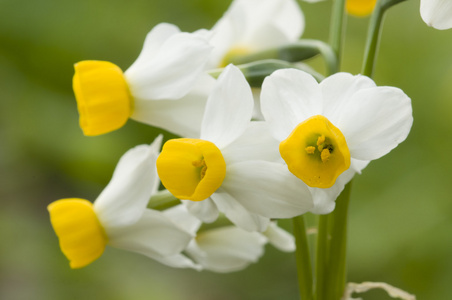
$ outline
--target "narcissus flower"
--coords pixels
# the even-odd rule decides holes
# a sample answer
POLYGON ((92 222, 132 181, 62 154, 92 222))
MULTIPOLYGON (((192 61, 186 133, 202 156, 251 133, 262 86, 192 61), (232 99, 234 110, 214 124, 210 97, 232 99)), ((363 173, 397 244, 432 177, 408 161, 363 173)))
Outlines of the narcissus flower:
POLYGON ((443 30, 452 28, 452 1, 448 0, 421 0, 420 7, 420 13, 422 18, 426 24, 437 29, 443 30))
POLYGON ((269 223, 269 218, 289 218, 304 213, 313 207, 312 200, 308 188, 292 175, 282 163, 278 162, 277 141, 271 137, 264 122, 250 122, 253 109, 253 99, 250 87, 240 70, 230 64, 220 76, 207 102, 199 139, 171 139, 164 145, 161 153, 157 160, 157 170, 163 185, 176 197, 183 200, 192 200, 187 204, 191 213, 206 222, 212 222, 217 218, 219 211, 224 212, 229 219, 238 226, 248 231, 264 231, 269 223))
POLYGON ((208 66, 211 68, 223 67, 227 65, 234 56, 240 56, 276 47, 297 41, 304 30, 304 17, 297 2, 293 0, 234 0, 224 15, 218 21, 211 30, 212 37, 210 41, 213 48, 208 66))
POLYGON ((373 11, 375 7, 377 0, 347 0, 346 3, 346 9, 347 13, 353 16, 362 17, 364 17, 370 15, 373 11))
POLYGON ((230 225, 208 229, 200 230, 201 222, 196 217, 187 218, 187 209, 183 204, 164 211, 164 214, 176 222, 184 228, 188 229, 195 236, 184 251, 185 255, 192 260, 194 264, 198 265, 204 270, 208 270, 222 273, 238 271, 243 269, 252 263, 257 262, 264 252, 264 247, 268 242, 278 249, 285 252, 290 252, 295 250, 295 245, 293 236, 276 225, 276 222, 271 222, 266 231, 262 233, 256 232, 249 232, 235 226, 230 225), (182 223, 178 220, 184 220, 182 223))
POLYGON ((197 268, 197 266, 180 254, 194 236, 179 226, 161 212, 145 208, 151 196, 157 190, 159 182, 156 172, 155 162, 158 155, 161 142, 161 136, 153 144, 138 146, 128 151, 120 160, 110 182, 94 203, 81 199, 74 198, 55 201, 48 206, 52 225, 59 239, 61 249, 65 256, 69 259, 71 268, 81 268, 91 263, 101 256, 105 249, 106 245, 139 253, 171 266, 197 268))
POLYGON ((211 48, 201 33, 183 33, 174 25, 163 23, 154 27, 146 38, 143 49, 136 61, 123 73, 121 69, 112 63, 104 61, 83 61, 75 64, 75 74, 73 80, 73 86, 80 116, 80 125, 85 135, 92 136, 103 134, 117 129, 123 126, 129 118, 154 126, 162 128, 183 136, 195 136, 199 134, 195 129, 199 128, 207 96, 214 79, 203 73, 211 48))
MULTIPOLYGON (((350 180, 355 172, 360 172, 369 162, 386 154, 406 138, 413 123, 411 101, 400 89, 392 87, 377 87, 371 79, 365 76, 353 76, 347 73, 338 73, 327 78, 319 84, 309 73, 293 69, 284 69, 275 72, 264 80, 261 96, 262 111, 273 135, 280 142, 279 150, 290 171, 313 189, 314 194, 321 194, 326 192, 317 189, 341 190, 345 183, 350 180)), ((315 211, 320 213, 333 209, 334 205, 324 204, 324 209, 315 211)))

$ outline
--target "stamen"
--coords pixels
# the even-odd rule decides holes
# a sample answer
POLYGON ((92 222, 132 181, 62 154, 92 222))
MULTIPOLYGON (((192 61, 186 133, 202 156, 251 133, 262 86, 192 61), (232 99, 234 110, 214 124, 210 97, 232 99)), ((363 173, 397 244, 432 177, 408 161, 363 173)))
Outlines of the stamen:
POLYGON ((204 159, 200 159, 202 160, 193 161, 192 164, 194 167, 198 168, 202 168, 200 172, 200 179, 203 179, 205 175, 207 170, 207 166, 204 159))
POLYGON ((308 154, 312 154, 314 153, 316 148, 312 146, 309 146, 305 148, 305 150, 308 154))
POLYGON ((329 158, 331 154, 329 150, 330 149, 323 149, 321 153, 321 158, 322 162, 324 162, 328 161, 329 158))
POLYGON ((322 135, 318 137, 317 144, 319 152, 321 152, 324 148, 325 139, 326 139, 324 135, 322 135))

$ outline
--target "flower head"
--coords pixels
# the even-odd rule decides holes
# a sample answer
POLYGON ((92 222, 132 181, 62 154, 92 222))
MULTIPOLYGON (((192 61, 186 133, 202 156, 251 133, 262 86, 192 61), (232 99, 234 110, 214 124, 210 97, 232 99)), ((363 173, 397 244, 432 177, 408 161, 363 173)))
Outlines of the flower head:
POLYGON ((214 79, 203 73, 211 49, 206 38, 198 33, 183 33, 174 25, 162 23, 153 28, 146 38, 143 49, 135 62, 123 73, 121 69, 112 63, 103 61, 83 61, 75 64, 75 74, 73 80, 73 86, 80 115, 80 125, 85 135, 97 135, 107 133, 123 126, 129 118, 151 125, 159 127, 181 135, 198 135, 194 128, 198 129, 207 96, 214 79))
MULTIPOLYGON (((93 203, 83 199, 61 199, 50 204, 48 208, 52 225, 59 239, 61 250, 69 260, 71 268, 80 268, 89 264, 101 256, 107 245, 143 254, 166 264, 175 265, 174 260, 180 260, 180 253, 187 245, 193 237, 191 233, 181 228, 161 212, 145 208, 152 194, 156 192, 159 182, 156 172, 155 162, 161 142, 161 136, 152 144, 138 146, 128 151, 120 160, 109 184, 93 203)), ((180 262, 177 266, 197 268, 194 264, 180 262)))
POLYGON ((448 0, 421 0, 420 7, 420 13, 422 18, 426 24, 437 29, 443 30, 452 28, 452 1, 448 0))
POLYGON ((269 218, 289 218, 303 213, 312 208, 311 196, 307 187, 299 182, 281 163, 277 150, 277 141, 271 137, 264 122, 250 122, 253 109, 253 99, 249 85, 240 70, 230 64, 220 76, 208 99, 199 139, 178 139, 167 141, 157 161, 157 170, 163 185, 174 195, 183 200, 191 200, 187 205, 190 211, 205 222, 214 222, 220 210, 236 225, 250 231, 264 231, 269 223, 269 218))
POLYGON ((211 31, 212 37, 210 41, 213 47, 212 53, 208 66, 213 68, 226 66, 234 56, 239 56, 244 55, 293 42, 299 39, 304 30, 304 17, 297 2, 293 0, 234 0, 224 15, 214 26, 211 31))
MULTIPOLYGON (((360 172, 369 162, 386 154, 406 138, 412 125, 412 111, 410 99, 399 89, 391 87, 377 87, 370 78, 363 76, 353 76, 347 73, 338 73, 327 78, 319 84, 310 74, 299 70, 287 69, 277 71, 264 80, 261 96, 263 114, 274 137, 280 142, 279 151, 289 170, 313 189, 327 189, 333 194, 340 192, 346 182, 352 178, 355 172, 360 172)), ((335 207, 325 201, 325 195, 322 195, 323 208, 316 212, 328 212, 335 207)), ((315 190, 314 194, 324 194, 315 190)))

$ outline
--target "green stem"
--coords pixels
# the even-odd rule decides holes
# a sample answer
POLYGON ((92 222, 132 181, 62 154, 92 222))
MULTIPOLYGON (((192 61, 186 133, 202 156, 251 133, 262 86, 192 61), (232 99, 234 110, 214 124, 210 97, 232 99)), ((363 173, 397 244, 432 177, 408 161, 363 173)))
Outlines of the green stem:
POLYGON ((344 23, 345 0, 335 0, 333 7, 333 9, 330 27, 330 39, 329 43, 333 50, 336 56, 337 64, 339 70, 340 65, 340 60, 341 56, 343 39, 344 23))
POLYGON ((180 200, 173 196, 170 192, 166 190, 162 190, 157 193, 151 197, 150 201, 147 207, 153 209, 158 210, 162 210, 170 208, 175 206, 181 203, 180 200))
POLYGON ((342 298, 346 282, 346 268, 347 224, 348 208, 350 200, 350 193, 352 181, 350 181, 336 200, 336 207, 333 213, 329 214, 329 222, 331 222, 331 239, 329 247, 329 261, 327 279, 327 287, 325 299, 338 300, 342 298))
POLYGON ((317 244, 316 267, 316 280, 315 284, 316 288, 316 299, 324 299, 327 286, 326 278, 328 261, 329 237, 329 228, 328 215, 320 215, 318 225, 317 244))
POLYGON ((293 232, 295 237, 296 247, 296 262, 298 275, 298 279, 300 294, 302 300, 313 300, 313 284, 312 271, 309 251, 309 247, 304 217, 302 215, 293 218, 293 232))
POLYGON ((371 77, 373 76, 374 68, 377 56, 383 21, 385 14, 389 8, 397 4, 407 0, 379 0, 376 5, 374 11, 370 20, 366 43, 362 74, 371 77))

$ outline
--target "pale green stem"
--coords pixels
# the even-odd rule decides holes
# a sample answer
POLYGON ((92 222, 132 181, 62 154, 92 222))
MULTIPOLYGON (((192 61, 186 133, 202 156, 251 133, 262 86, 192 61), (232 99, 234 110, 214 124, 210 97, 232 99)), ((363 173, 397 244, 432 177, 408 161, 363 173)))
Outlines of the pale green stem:
POLYGON ((366 43, 362 74, 367 76, 372 77, 379 47, 379 43, 383 21, 385 14, 389 8, 397 4, 407 0, 379 0, 376 4, 375 8, 370 20, 366 43))
POLYGON ((327 265, 329 260, 328 256, 329 242, 329 228, 328 219, 329 215, 320 215, 318 225, 317 245, 316 262, 316 280, 315 284, 316 290, 315 299, 325 299, 325 292, 327 288, 326 275, 327 269, 327 265))
POLYGON ((351 180, 346 186, 336 201, 336 206, 334 211, 330 214, 328 216, 330 224, 331 224, 330 229, 331 239, 329 243, 328 271, 326 275, 326 293, 323 299, 332 300, 339 300, 343 294, 346 282, 346 257, 347 235, 347 224, 348 208, 350 200, 350 193, 352 182, 351 180))
POLYGON ((302 215, 293 218, 293 233, 295 237, 296 247, 296 262, 298 275, 298 279, 300 294, 302 300, 313 300, 313 282, 312 273, 311 260, 309 252, 309 247, 304 217, 302 215))
POLYGON ((152 196, 149 202, 147 207, 153 209, 158 210, 162 210, 170 208, 175 206, 181 203, 180 200, 175 197, 167 190, 162 190, 152 196))
POLYGON ((336 56, 337 64, 337 69, 341 68, 340 67, 340 61, 342 49, 343 39, 345 7, 345 0, 335 0, 333 7, 332 16, 330 26, 330 39, 329 43, 334 52, 336 56))

